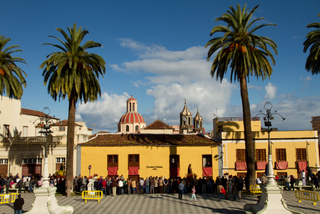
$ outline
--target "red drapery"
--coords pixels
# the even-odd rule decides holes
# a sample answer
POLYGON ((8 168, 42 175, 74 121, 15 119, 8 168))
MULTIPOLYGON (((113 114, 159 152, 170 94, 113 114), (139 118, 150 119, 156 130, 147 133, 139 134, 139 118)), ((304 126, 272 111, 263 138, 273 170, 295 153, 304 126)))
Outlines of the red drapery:
POLYGON ((298 164, 299 172, 302 172, 303 169, 306 173, 307 164, 307 161, 299 161, 298 164))
POLYGON ((286 161, 280 161, 276 162, 276 169, 285 170, 283 169, 288 169, 288 162, 286 161))
POLYGON ((139 167, 129 167, 129 175, 139 175, 139 167))
POLYGON ((256 169, 259 170, 265 170, 266 168, 267 162, 266 161, 262 161, 260 162, 256 162, 256 169))
POLYGON ((181 175, 179 174, 180 170, 179 167, 170 167, 170 176, 175 177, 181 175))
POLYGON ((108 167, 108 175, 117 175, 117 167, 108 167))
POLYGON ((212 176, 212 167, 203 167, 203 176, 212 176))
POLYGON ((247 170, 247 163, 245 162, 236 162, 236 170, 247 170))

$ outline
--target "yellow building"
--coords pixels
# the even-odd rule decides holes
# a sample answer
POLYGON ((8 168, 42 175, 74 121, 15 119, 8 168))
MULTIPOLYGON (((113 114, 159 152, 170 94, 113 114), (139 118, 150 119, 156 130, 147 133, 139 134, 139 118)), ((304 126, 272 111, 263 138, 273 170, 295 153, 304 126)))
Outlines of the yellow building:
MULTIPOLYGON (((270 134, 271 149, 274 174, 280 176, 292 175, 298 177, 300 172, 303 170, 315 173, 320 170, 319 163, 319 144, 317 131, 271 131, 270 134)), ((245 144, 242 118, 216 118, 214 121, 214 138, 218 141, 220 141, 223 149, 223 169, 223 174, 246 176, 246 165, 245 144)), ((261 122, 258 117, 252 120, 253 141, 255 144, 256 158, 256 176, 260 177, 262 175, 266 172, 266 167, 268 155, 268 131, 261 131, 261 122)))
POLYGON ((174 134, 121 134, 97 133, 94 137, 90 138, 86 143, 78 144, 77 148, 78 156, 82 158, 77 160, 77 164, 81 169, 81 175, 89 175, 89 167, 90 169, 90 175, 96 174, 109 177, 122 175, 126 178, 132 177, 133 178, 155 176, 177 177, 175 176, 186 177, 188 173, 188 168, 191 163, 192 172, 199 177, 215 177, 219 175, 218 158, 218 148, 220 144, 216 142, 211 138, 202 134, 190 134, 186 135, 174 134))

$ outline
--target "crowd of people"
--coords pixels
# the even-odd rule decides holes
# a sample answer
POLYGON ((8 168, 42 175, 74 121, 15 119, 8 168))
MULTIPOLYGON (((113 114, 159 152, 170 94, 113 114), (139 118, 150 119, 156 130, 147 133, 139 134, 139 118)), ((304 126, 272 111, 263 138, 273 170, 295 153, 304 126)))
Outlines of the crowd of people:
MULTIPOLYGON (((229 195, 233 195, 232 199, 236 201, 236 198, 241 199, 241 193, 244 186, 244 180, 241 176, 217 177, 216 179, 196 178, 191 179, 178 177, 172 178, 166 178, 166 176, 152 176, 144 178, 134 179, 136 178, 129 178, 125 179, 123 175, 119 176, 114 176, 103 178, 104 177, 97 178, 82 176, 75 176, 73 183, 73 187, 75 191, 94 190, 99 190, 103 191, 103 194, 113 196, 127 194, 162 194, 179 193, 179 198, 182 198, 182 194, 191 193, 195 195, 195 192, 202 194, 203 193, 221 193, 222 188, 226 191, 224 197, 228 199, 229 195)), ((196 197, 194 196, 194 200, 196 201, 196 197)))
MULTIPOLYGON (((27 175, 23 175, 21 178, 18 173, 15 176, 10 173, 10 175, 9 176, 5 176, 1 175, 0 178, 0 192, 3 193, 8 193, 10 188, 14 188, 12 187, 18 188, 18 193, 25 192, 33 192, 34 188, 42 187, 41 186, 43 181, 43 177, 39 174, 33 175, 31 174, 27 175)), ((50 176, 52 175, 49 176, 50 180, 49 181, 51 186, 53 186, 57 187, 57 191, 60 192, 65 192, 65 182, 64 178, 60 178, 56 176, 50 176)))

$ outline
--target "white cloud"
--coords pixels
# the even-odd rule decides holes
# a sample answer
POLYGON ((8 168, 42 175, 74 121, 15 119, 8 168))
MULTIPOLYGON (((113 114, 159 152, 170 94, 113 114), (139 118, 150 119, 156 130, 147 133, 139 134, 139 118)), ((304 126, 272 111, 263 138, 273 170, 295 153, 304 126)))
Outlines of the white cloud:
POLYGON ((117 124, 120 118, 125 111, 126 107, 126 100, 130 97, 126 92, 121 95, 113 94, 108 94, 106 91, 97 102, 91 102, 84 104, 80 104, 77 109, 76 117, 81 119, 86 122, 87 126, 93 128, 92 124, 94 124, 94 127, 99 130, 109 130, 113 132, 117 131, 117 124))
MULTIPOLYGON (((148 125, 155 120, 160 119, 168 124, 179 124, 179 115, 183 108, 186 99, 188 107, 194 117, 199 107, 199 113, 203 118, 206 131, 212 130, 212 121, 216 113, 218 117, 242 117, 242 104, 230 105, 232 93, 239 94, 239 87, 238 83, 230 84, 225 78, 221 83, 214 78, 211 78, 210 73, 211 62, 205 61, 205 55, 207 50, 202 47, 191 47, 181 51, 169 51, 164 47, 157 45, 145 45, 129 39, 120 39, 121 46, 133 50, 139 57, 135 60, 123 62, 120 66, 115 64, 111 65, 114 70, 129 73, 133 71, 140 71, 141 80, 127 82, 132 84, 133 88, 146 89, 146 96, 153 97, 145 99, 154 99, 154 103, 152 109, 147 112, 139 112, 144 118, 148 125)), ((282 122, 281 118, 275 120, 272 124, 281 130, 288 130, 311 129, 310 121, 312 116, 319 115, 320 104, 319 97, 313 99, 309 97, 305 98, 299 98, 292 94, 281 94, 279 97, 280 101, 276 100, 277 91, 277 87, 269 82, 265 89, 265 93, 264 100, 259 100, 260 103, 251 103, 251 117, 264 110, 264 102, 273 100, 273 110, 277 110, 282 116, 287 117, 286 121, 282 122)), ((121 116, 125 111, 126 100, 130 97, 126 92, 120 95, 105 92, 100 100, 96 102, 80 105, 77 110, 77 118, 83 119, 89 126, 94 123, 97 130, 106 130, 114 132, 117 130, 117 124, 121 116)), ((261 90, 262 86, 252 85, 247 85, 250 89, 261 90)), ((304 81, 310 81, 307 77, 304 81)))
POLYGON ((271 85, 273 84, 269 82, 268 85, 265 86, 266 96, 265 94, 264 99, 270 101, 276 97, 277 87, 273 85, 271 85))

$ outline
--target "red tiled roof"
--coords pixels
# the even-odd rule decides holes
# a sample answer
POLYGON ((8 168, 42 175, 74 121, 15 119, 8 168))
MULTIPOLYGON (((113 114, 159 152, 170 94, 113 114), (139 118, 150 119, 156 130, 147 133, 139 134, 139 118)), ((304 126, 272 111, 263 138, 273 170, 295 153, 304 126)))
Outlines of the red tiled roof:
POLYGON ((158 119, 158 120, 155 121, 144 128, 145 129, 174 129, 174 128, 170 126, 158 119))
MULTIPOLYGON (((29 109, 21 108, 21 114, 31 115, 41 117, 45 117, 46 115, 46 114, 40 111, 33 110, 29 109)), ((54 117, 53 117, 49 115, 48 114, 48 118, 55 119, 59 119, 54 117)))
POLYGON ((80 145, 83 146, 121 146, 144 145, 152 145, 159 146, 164 145, 168 146, 169 145, 192 146, 200 146, 217 145, 221 143, 215 141, 211 138, 207 137, 202 134, 185 135, 177 134, 108 134, 98 133, 88 141, 80 145))
POLYGON ((128 112, 124 114, 123 114, 119 121, 119 123, 145 123, 144 118, 137 112, 128 112))

